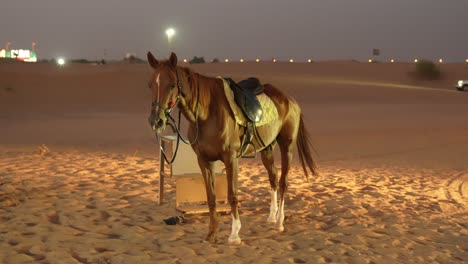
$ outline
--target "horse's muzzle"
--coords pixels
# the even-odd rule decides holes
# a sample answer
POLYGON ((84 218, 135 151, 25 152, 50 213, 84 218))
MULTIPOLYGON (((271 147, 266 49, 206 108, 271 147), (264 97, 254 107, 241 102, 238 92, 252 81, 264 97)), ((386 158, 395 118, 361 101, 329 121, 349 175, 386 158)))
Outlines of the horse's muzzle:
POLYGON ((152 113, 148 119, 150 125, 153 131, 158 134, 164 131, 165 129, 166 123, 164 119, 157 116, 156 114, 152 113))

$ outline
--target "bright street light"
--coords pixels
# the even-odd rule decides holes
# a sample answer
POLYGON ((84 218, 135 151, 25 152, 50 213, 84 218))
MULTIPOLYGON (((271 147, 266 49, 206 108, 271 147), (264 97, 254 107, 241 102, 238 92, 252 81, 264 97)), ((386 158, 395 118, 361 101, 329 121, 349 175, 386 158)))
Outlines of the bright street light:
POLYGON ((175 30, 172 28, 170 28, 166 30, 166 34, 168 37, 172 37, 175 33, 175 30))
POLYGON ((65 59, 63 58, 58 58, 57 60, 57 64, 61 66, 63 66, 65 63, 65 59))
POLYGON ((168 28, 165 33, 166 33, 168 39, 168 43, 169 51, 172 51, 172 38, 175 34, 175 30, 172 28, 168 28))

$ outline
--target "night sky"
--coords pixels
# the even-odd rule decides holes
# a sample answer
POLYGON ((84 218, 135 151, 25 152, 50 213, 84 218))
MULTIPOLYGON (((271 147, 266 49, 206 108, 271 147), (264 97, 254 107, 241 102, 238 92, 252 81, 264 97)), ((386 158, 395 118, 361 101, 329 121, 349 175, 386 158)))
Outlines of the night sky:
POLYGON ((129 1, 125 0, 30 0, 2 0, 0 6, 0 42, 2 47, 9 40, 12 44, 11 48, 30 48, 32 41, 36 41, 39 59, 58 57, 96 59, 122 59, 128 51, 143 58, 149 49, 158 57, 168 57, 169 51, 165 29, 171 26, 175 28, 176 34, 173 39, 173 48, 180 58, 190 58, 196 55, 210 59, 214 57, 236 59, 271 58, 305 60, 309 58, 317 60, 350 59, 365 60, 372 57, 372 48, 381 49, 381 59, 411 60, 415 58, 442 59, 446 61, 463 61, 468 58, 468 0, 346 0, 272 1, 267 0, 245 1, 199 0, 172 0, 168 1, 148 0, 129 1))

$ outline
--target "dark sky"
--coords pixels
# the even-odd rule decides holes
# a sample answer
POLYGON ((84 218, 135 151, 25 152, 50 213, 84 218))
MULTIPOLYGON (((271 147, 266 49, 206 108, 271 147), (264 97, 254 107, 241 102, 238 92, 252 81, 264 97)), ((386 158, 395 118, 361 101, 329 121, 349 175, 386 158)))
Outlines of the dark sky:
POLYGON ((371 57, 372 48, 381 48, 381 59, 411 60, 415 58, 437 59, 441 57, 448 61, 464 61, 468 56, 468 0, 311 0, 307 1, 281 0, 232 1, 212 0, 172 0, 168 1, 154 0, 2 0, 0 6, 0 44, 11 40, 13 48, 29 48, 32 41, 36 41, 40 59, 61 56, 69 58, 101 59, 106 54, 106 59, 121 59, 128 52, 133 52, 143 58, 149 49, 159 57, 168 57, 168 45, 165 30, 169 25, 176 29, 173 46, 180 59, 198 55, 210 59, 214 57, 235 59, 244 58, 272 58, 304 60, 308 58, 323 60, 334 59, 355 59, 364 60, 371 57))

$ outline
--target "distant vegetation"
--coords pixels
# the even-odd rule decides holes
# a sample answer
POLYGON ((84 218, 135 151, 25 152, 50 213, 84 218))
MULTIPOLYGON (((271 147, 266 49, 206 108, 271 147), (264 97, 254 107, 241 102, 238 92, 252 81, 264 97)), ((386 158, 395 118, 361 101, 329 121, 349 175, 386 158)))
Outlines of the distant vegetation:
POLYGON ((435 63, 429 60, 421 60, 416 63, 415 68, 416 66, 415 71, 413 74, 418 78, 424 79, 427 80, 436 80, 441 78, 442 76, 441 70, 439 68, 435 63))
POLYGON ((70 61, 73 63, 88 64, 106 64, 106 61, 103 59, 99 61, 97 60, 78 59, 74 59, 70 61))
POLYGON ((136 63, 146 63, 146 61, 140 58, 139 58, 132 54, 132 55, 127 56, 124 58, 124 62, 131 63, 131 64, 136 63))
POLYGON ((194 56, 190 61, 191 64, 205 63, 205 61, 204 57, 200 57, 194 56))
POLYGON ((73 63, 80 63, 84 64, 86 63, 90 63, 90 61, 86 59, 74 59, 70 61, 73 63))
POLYGON ((56 63, 55 60, 56 59, 39 59, 38 62, 39 63, 43 64, 56 63))
POLYGON ((219 59, 218 58, 214 58, 212 61, 212 63, 219 63, 219 59))

